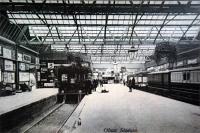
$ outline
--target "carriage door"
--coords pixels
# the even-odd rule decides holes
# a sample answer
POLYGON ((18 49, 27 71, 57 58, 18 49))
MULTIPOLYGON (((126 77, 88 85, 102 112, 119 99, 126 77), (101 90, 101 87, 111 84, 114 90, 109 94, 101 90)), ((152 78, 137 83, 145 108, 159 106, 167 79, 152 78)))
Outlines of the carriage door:
POLYGON ((190 71, 184 71, 183 74, 183 83, 190 83, 190 71))

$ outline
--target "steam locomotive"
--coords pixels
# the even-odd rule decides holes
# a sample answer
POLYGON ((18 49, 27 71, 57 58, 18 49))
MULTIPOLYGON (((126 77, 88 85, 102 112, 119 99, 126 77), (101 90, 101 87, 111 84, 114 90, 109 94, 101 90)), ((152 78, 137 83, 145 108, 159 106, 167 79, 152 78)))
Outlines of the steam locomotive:
POLYGON ((72 64, 73 65, 65 66, 60 66, 56 68, 56 76, 57 78, 56 85, 59 89, 59 95, 62 102, 63 99, 65 95, 65 101, 68 102, 77 102, 79 95, 80 97, 80 94, 82 99, 84 95, 89 94, 90 94, 92 90, 91 78, 91 71, 90 67, 85 67, 80 65, 72 64))

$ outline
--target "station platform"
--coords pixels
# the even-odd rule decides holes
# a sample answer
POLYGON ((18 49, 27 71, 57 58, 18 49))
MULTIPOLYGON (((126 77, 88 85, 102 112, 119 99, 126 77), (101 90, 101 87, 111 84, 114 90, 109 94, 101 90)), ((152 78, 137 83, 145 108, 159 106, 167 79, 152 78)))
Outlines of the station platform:
POLYGON ((129 88, 120 84, 107 84, 103 87, 110 92, 106 93, 101 93, 102 88, 97 88, 97 92, 93 92, 93 94, 86 96, 81 102, 77 108, 67 122, 66 122, 61 131, 65 133, 108 133, 112 132, 119 133, 158 133, 200 133, 200 107, 172 99, 141 91, 137 90, 133 90, 132 92, 128 92, 129 88), (77 123, 81 121, 81 125, 77 123))
POLYGON ((3 97, 0 97, 0 132, 2 132, 5 130, 12 128, 18 124, 21 124, 21 122, 25 122, 32 119, 38 115, 42 112, 46 110, 52 106, 56 104, 57 100, 58 89, 56 88, 43 88, 41 89, 34 89, 33 91, 29 92, 18 93, 15 95, 3 97))

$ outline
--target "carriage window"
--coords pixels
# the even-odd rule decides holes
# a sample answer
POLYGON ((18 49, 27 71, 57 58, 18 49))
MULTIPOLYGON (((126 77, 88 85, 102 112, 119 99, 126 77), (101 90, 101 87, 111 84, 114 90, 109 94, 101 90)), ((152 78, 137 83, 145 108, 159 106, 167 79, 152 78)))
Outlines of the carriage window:
POLYGON ((183 74, 183 80, 187 80, 187 76, 185 71, 183 74))
POLYGON ((187 72, 187 80, 190 80, 190 72, 187 72))
POLYGON ((200 82, 200 71, 198 72, 197 73, 197 82, 200 82))
POLYGON ((191 82, 196 82, 196 73, 192 72, 190 72, 190 78, 191 82))

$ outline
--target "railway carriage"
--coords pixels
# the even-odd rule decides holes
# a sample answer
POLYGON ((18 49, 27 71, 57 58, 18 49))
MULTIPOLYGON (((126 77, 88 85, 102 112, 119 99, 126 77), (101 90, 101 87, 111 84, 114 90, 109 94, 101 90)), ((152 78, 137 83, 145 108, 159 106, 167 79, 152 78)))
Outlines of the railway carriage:
POLYGON ((159 72, 153 72, 148 74, 148 87, 150 91, 155 91, 153 92, 159 93, 163 95, 166 95, 167 96, 169 92, 170 86, 170 72, 168 71, 161 71, 159 72))
POLYGON ((163 95, 171 97, 177 99, 187 102, 197 104, 199 104, 200 96, 200 67, 191 67, 187 68, 175 69, 168 71, 153 72, 148 74, 148 86, 149 90, 159 93, 163 95))
POLYGON ((145 71, 144 71, 130 75, 127 76, 127 81, 130 79, 134 78, 135 80, 135 87, 139 89, 146 89, 147 83, 147 72, 145 71))
POLYGON ((184 99, 182 100, 187 101, 197 103, 199 102, 200 88, 200 67, 192 67, 188 68, 176 69, 170 71, 171 73, 171 87, 170 92, 171 90, 171 95, 172 95, 178 98, 179 99, 184 99))

